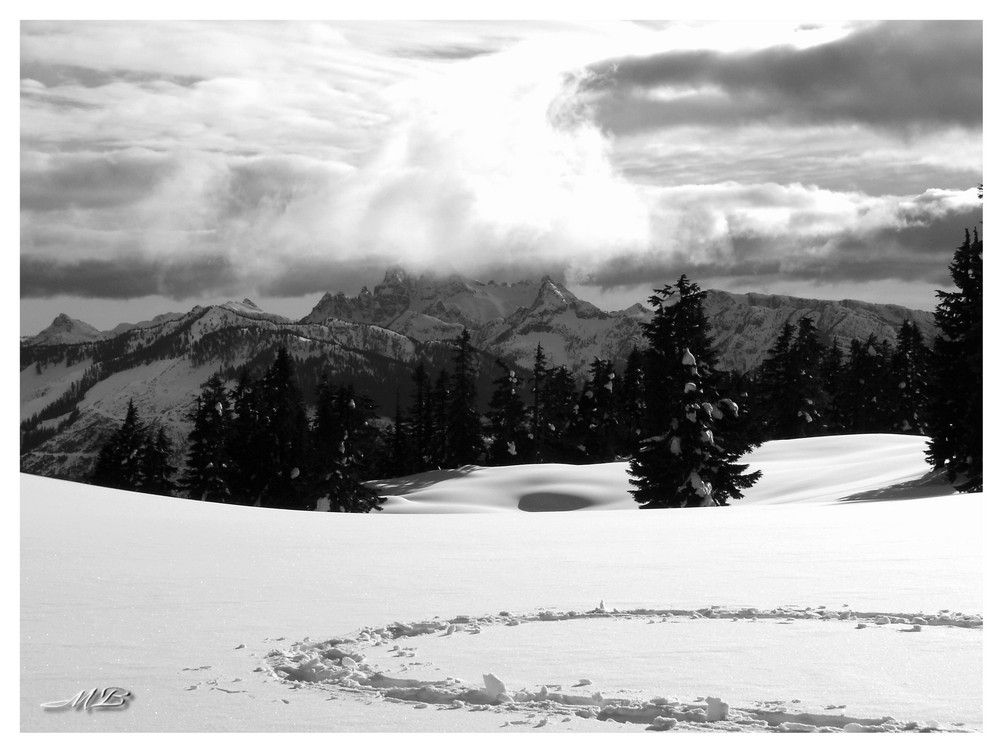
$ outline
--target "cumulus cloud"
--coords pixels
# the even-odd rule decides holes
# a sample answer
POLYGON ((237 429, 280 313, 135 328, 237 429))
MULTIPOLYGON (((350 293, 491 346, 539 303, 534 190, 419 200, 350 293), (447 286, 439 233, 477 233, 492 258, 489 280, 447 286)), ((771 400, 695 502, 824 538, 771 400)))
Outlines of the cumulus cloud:
MULTIPOLYGON (((897 135, 863 123, 935 122, 946 96, 969 98, 965 83, 922 104, 903 91, 879 114, 864 113, 879 91, 854 79, 871 66, 912 63, 918 42, 927 43, 928 58, 965 70, 976 51, 956 49, 968 26, 946 26, 936 41, 931 26, 880 26, 801 49, 769 46, 754 52, 670 52, 631 58, 621 57, 622 41, 589 34, 567 38, 547 27, 537 38, 510 24, 489 36, 480 27, 460 26, 421 36, 417 27, 315 24, 170 24, 30 24, 22 34, 22 297, 76 294, 91 297, 305 295, 371 283, 389 263, 504 280, 546 272, 608 288, 688 272, 734 278, 785 274, 787 278, 937 278, 954 243, 933 249, 956 225, 977 220, 980 203, 959 181, 972 177, 982 149, 967 145, 976 114, 966 106, 953 129, 897 135), (710 88, 720 107, 733 107, 741 89, 754 105, 784 102, 790 112, 779 144, 767 123, 735 127, 721 116, 658 135, 666 119, 644 114, 640 129, 619 128, 609 119, 680 85, 710 88), (838 101, 857 123, 792 127, 838 101), (113 39, 128 40, 103 59, 102 51, 113 39)), ((629 26, 647 48, 677 28, 629 26)), ((890 86, 904 75, 891 68, 878 86, 890 86)))

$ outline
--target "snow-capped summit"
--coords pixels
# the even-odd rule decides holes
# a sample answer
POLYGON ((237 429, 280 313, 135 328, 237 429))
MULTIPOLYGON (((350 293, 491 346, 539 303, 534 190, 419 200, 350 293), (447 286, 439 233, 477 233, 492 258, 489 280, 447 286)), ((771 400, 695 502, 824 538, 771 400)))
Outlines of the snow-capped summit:
POLYGON ((71 318, 64 313, 60 313, 48 327, 28 341, 33 345, 48 344, 54 345, 61 344, 74 344, 101 338, 102 332, 85 322, 71 318))

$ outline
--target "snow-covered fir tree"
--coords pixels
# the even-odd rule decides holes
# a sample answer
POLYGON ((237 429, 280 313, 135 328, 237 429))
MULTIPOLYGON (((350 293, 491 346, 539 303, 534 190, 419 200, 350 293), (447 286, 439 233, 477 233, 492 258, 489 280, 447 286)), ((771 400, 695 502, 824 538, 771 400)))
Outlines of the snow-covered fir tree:
POLYGON ((524 463, 529 450, 530 443, 527 411, 520 393, 520 379, 513 368, 507 363, 498 359, 496 363, 501 372, 494 382, 494 390, 489 403, 490 410, 487 415, 490 425, 489 435, 491 440, 487 453, 487 462, 491 465, 507 465, 524 463))
POLYGON ((662 508, 724 505, 729 498, 737 498, 760 477, 760 472, 746 473, 748 466, 736 462, 750 447, 727 435, 726 420, 738 416, 739 406, 729 398, 720 399, 716 391, 716 359, 702 302, 705 293, 683 275, 676 284, 656 291, 649 301, 653 308, 653 318, 643 327, 648 343, 645 371, 646 416, 639 450, 631 459, 629 469, 633 497, 645 508, 662 508))
POLYGON ((932 392, 929 400, 927 425, 930 442, 926 457, 934 466, 945 470, 950 481, 958 482, 957 489, 962 492, 979 492, 983 487, 983 241, 976 232, 971 236, 966 229, 964 242, 956 251, 949 269, 957 291, 937 293, 939 301, 935 311, 935 322, 940 333, 935 339, 931 361, 932 392))
POLYGON ((617 375, 610 361, 595 357, 588 369, 588 376, 583 385, 577 413, 577 438, 585 460, 589 462, 604 462, 614 460, 617 454, 618 438, 618 430, 617 403, 615 389, 617 375))
POLYGON ((766 360, 761 364, 757 394, 757 411, 765 421, 764 434, 769 439, 795 438, 819 434, 824 428, 823 412, 827 400, 821 371, 825 349, 818 336, 815 323, 810 316, 802 316, 796 326, 786 322, 774 344, 768 351, 766 360))
POLYGON ((365 396, 356 394, 352 385, 333 385, 325 372, 318 386, 316 412, 311 432, 312 461, 308 487, 313 503, 324 498, 332 512, 367 512, 380 509, 384 500, 374 490, 362 483, 367 458, 373 451, 378 433, 373 424, 373 403, 365 396))
POLYGON ((847 358, 842 368, 837 394, 837 409, 839 421, 847 432, 864 433, 890 432, 895 418, 895 402, 896 390, 892 375, 892 348, 888 341, 880 341, 872 334, 864 341, 852 340, 847 358))
POLYGON ((530 428, 529 437, 531 444, 531 460, 536 463, 541 462, 544 451, 543 446, 547 438, 547 430, 543 429, 544 422, 545 400, 545 385, 547 370, 547 359, 540 341, 537 345, 532 367, 531 387, 530 428))

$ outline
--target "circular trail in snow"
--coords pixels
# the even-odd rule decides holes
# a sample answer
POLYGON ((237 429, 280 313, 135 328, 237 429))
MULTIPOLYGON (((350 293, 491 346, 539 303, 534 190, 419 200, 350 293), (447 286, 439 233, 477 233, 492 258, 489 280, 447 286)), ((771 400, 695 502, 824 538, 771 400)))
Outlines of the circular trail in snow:
POLYGON ((451 676, 473 685, 480 682, 484 673, 494 673, 509 688, 569 690, 582 681, 589 681, 584 692, 639 700, 672 695, 686 700, 711 694, 741 708, 763 701, 782 702, 787 711, 821 711, 836 705, 849 716, 934 720, 982 728, 982 629, 933 627, 914 632, 903 625, 872 625, 859 630, 853 621, 657 618, 612 618, 525 622, 515 627, 490 627, 479 631, 457 630, 450 635, 426 634, 407 639, 405 648, 414 653, 409 665, 371 655, 372 664, 390 673, 431 680, 451 676))
POLYGON ((982 731, 982 616, 941 611, 936 615, 861 613, 812 608, 664 610, 605 611, 603 604, 593 611, 451 618, 362 629, 353 637, 320 642, 306 641, 267 655, 271 673, 283 680, 379 694, 385 699, 512 712, 543 707, 558 714, 650 725, 649 729, 681 729, 740 731, 925 731, 948 727, 952 731, 982 731))

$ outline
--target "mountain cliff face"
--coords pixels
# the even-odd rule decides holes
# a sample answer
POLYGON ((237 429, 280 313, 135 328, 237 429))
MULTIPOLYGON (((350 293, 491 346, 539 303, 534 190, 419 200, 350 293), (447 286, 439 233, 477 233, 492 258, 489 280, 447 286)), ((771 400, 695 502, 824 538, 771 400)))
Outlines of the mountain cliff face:
MULTIPOLYGON (((399 398, 405 407, 410 395, 412 369, 422 360, 432 374, 451 365, 453 339, 467 327, 480 354, 479 390, 483 409, 489 397, 497 357, 529 370, 540 342, 551 365, 564 365, 580 376, 595 357, 622 362, 634 346, 643 346, 642 325, 652 314, 639 303, 617 313, 600 310, 550 278, 508 284, 486 283, 454 275, 446 277, 411 276, 393 267, 380 284, 351 298, 341 293, 324 295, 310 313, 297 322, 266 312, 249 300, 165 314, 138 324, 124 324, 104 333, 62 314, 39 335, 21 341, 21 433, 29 449, 22 452, 22 471, 78 479, 88 474, 101 441, 123 416, 128 399, 134 399, 144 420, 163 427, 179 446, 191 427, 188 416, 203 385, 215 371, 235 381, 245 364, 255 376, 268 367, 278 347, 286 346, 297 364, 300 386, 308 399, 323 369, 369 393, 388 415, 399 398)), ((846 347, 852 338, 878 337, 894 341, 897 328, 908 318, 928 337, 933 333, 933 315, 894 306, 851 301, 836 302, 767 295, 708 291, 705 303, 723 369, 746 371, 760 364, 784 324, 811 314, 824 341, 846 347)))

